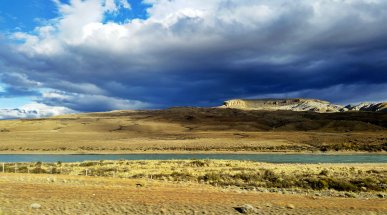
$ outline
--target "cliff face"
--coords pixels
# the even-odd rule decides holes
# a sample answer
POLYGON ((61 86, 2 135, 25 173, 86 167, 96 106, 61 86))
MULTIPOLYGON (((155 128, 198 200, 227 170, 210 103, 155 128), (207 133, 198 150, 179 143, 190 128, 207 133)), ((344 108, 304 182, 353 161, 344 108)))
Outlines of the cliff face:
POLYGON ((352 106, 349 105, 344 107, 344 106, 333 104, 327 101, 320 100, 316 99, 307 99, 296 98, 292 99, 236 99, 225 101, 223 106, 220 108, 232 108, 248 110, 273 110, 271 111, 280 110, 303 111, 319 112, 321 113, 334 112, 357 111, 362 111, 383 112, 387 111, 387 103, 362 103, 358 105, 352 106))

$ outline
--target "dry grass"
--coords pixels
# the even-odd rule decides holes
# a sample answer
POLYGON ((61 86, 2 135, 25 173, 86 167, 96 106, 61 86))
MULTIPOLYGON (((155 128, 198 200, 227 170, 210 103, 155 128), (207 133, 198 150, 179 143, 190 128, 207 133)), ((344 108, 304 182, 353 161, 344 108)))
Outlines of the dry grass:
POLYGON ((165 181, 170 181, 200 183, 204 183, 222 187, 233 186, 249 189, 255 189, 263 187, 268 188, 294 188, 320 190, 324 190, 331 189, 339 191, 364 192, 383 192, 387 191, 387 168, 386 164, 370 164, 368 165, 352 164, 272 164, 247 161, 207 160, 183 160, 161 161, 90 161, 79 163, 17 163, 17 170, 14 163, 7 163, 5 172, 32 173, 47 173, 54 174, 95 176, 142 179, 151 179, 165 181))
MULTIPOLYGON (((7 214, 240 214, 233 208, 245 204, 250 204, 258 209, 257 214, 368 214, 372 213, 381 214, 387 213, 387 200, 375 198, 367 199, 327 197, 322 197, 306 194, 290 194, 267 193, 243 190, 226 189, 196 182, 180 180, 173 176, 173 172, 188 171, 193 171, 192 174, 202 175, 211 172, 223 172, 229 174, 234 174, 247 171, 260 170, 264 168, 272 171, 276 174, 293 174, 319 174, 327 168, 329 174, 353 177, 356 171, 366 172, 370 170, 377 175, 385 177, 385 165, 300 165, 270 164, 246 162, 206 161, 191 160, 189 161, 138 161, 134 162, 120 161, 113 161, 74 163, 62 163, 63 171, 72 175, 48 174, 0 173, 0 210, 7 214), (106 173, 117 171, 116 177, 78 176, 86 169, 96 168, 106 173), (154 175, 159 174, 168 175, 172 177, 165 180, 153 179, 146 177, 133 179, 134 174, 154 175), (41 209, 30 209, 31 203, 37 203, 41 205, 41 209), (294 209, 287 209, 288 204, 294 205, 294 209)), ((45 171, 58 164, 44 164, 41 166, 45 171)), ((30 168, 36 168, 37 164, 32 164, 30 168)))
POLYGON ((123 153, 137 151, 255 151, 335 151, 387 151, 387 134, 386 130, 387 114, 383 113, 345 113, 325 114, 279 111, 275 112, 235 110, 231 109, 177 108, 159 111, 119 111, 107 113, 98 113, 74 115, 69 115, 48 119, 0 121, 0 152, 6 153, 29 152, 83 153, 92 152, 107 152, 114 151, 123 153))

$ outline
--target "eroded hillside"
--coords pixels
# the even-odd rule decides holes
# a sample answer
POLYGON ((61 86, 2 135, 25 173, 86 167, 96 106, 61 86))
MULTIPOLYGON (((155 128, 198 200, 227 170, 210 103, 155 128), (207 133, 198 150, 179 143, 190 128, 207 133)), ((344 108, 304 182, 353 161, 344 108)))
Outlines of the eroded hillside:
POLYGON ((331 102, 315 99, 293 98, 288 99, 234 99, 223 102, 225 103, 219 108, 230 108, 246 110, 258 110, 275 111, 279 110, 300 111, 304 111, 324 113, 355 111, 380 112, 387 112, 387 102, 375 103, 370 103, 364 102, 359 104, 353 105, 349 105, 345 106, 329 103, 331 102))
POLYGON ((252 111, 233 109, 211 108, 173 108, 165 110, 131 111, 119 111, 71 115, 42 119, 32 119, 0 121, 0 151, 5 153, 16 152, 50 152, 65 153, 114 152, 119 153, 153 151, 249 151, 255 152, 262 151, 338 151, 346 150, 369 151, 387 151, 387 114, 376 112, 360 112, 326 113, 283 111, 252 111))

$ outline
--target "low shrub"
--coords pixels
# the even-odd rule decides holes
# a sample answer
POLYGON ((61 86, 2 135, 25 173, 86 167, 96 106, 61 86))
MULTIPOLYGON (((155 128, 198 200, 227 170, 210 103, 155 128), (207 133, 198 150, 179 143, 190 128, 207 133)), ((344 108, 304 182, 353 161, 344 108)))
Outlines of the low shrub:
POLYGON ((210 162, 209 160, 193 160, 195 161, 191 161, 189 164, 189 166, 198 167, 208 167, 210 162))
POLYGON ((329 172, 327 169, 323 169, 319 174, 319 175, 328 176, 329 172))
POLYGON ((361 179, 357 179, 351 180, 351 183, 358 187, 359 188, 363 187, 367 188, 367 190, 383 191, 383 183, 380 183, 378 180, 370 178, 365 178, 361 179))
POLYGON ((329 183, 326 179, 316 178, 313 178, 309 179, 304 180, 307 182, 308 188, 310 188, 316 190, 320 190, 329 188, 329 183))
POLYGON ((30 173, 35 173, 39 174, 48 173, 46 170, 38 166, 30 170, 30 173))
POLYGON ((28 173, 29 171, 28 172, 28 167, 26 166, 21 166, 17 168, 17 172, 20 173, 28 173))
POLYGON ((98 162, 94 162, 91 161, 87 162, 83 162, 78 165, 82 167, 87 167, 94 166, 100 163, 98 162))
POLYGON ((276 182, 278 180, 279 176, 278 176, 274 173, 275 172, 269 169, 265 169, 267 170, 264 170, 262 178, 265 180, 272 182, 276 182))
POLYGON ((176 181, 189 181, 195 178, 192 174, 183 172, 173 172, 170 176, 176 181))
POLYGON ((246 173, 238 173, 232 176, 233 178, 237 180, 241 180, 245 182, 254 182, 262 180, 262 177, 260 173, 258 172, 254 173, 248 172, 246 173))
POLYGON ((340 191, 357 191, 360 189, 355 185, 350 182, 351 181, 347 181, 344 179, 334 179, 330 178, 329 180, 328 178, 328 188, 330 189, 334 189, 340 191))

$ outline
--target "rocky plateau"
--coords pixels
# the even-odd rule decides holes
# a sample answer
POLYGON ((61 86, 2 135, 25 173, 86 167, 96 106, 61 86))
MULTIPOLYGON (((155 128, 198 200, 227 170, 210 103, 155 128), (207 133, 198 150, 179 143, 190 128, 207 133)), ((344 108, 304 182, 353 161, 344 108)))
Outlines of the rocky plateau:
POLYGON ((286 99, 234 99, 225 101, 224 104, 219 108, 230 108, 248 110, 261 110, 272 111, 281 110, 302 111, 306 111, 323 113, 336 112, 358 111, 381 112, 387 112, 387 102, 375 103, 371 103, 365 102, 355 105, 352 104, 345 106, 334 104, 327 101, 315 99, 293 98, 286 99))

